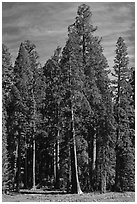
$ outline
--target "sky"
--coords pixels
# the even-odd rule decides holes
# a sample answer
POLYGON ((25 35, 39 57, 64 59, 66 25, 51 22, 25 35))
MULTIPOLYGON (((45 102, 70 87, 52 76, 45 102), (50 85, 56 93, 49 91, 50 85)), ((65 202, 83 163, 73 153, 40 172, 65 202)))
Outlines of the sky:
MULTIPOLYGON (((64 47, 65 43, 67 39, 67 29, 70 24, 74 23, 77 14, 77 10, 78 6, 82 4, 82 2, 2 2, 2 42, 8 47, 12 57, 13 64, 17 56, 20 44, 22 42, 25 40, 31 40, 36 46, 37 51, 40 57, 40 62, 44 65, 49 58, 53 55, 54 51, 58 45, 64 47)), ((98 28, 94 33, 94 36, 102 37, 102 41, 101 43, 104 49, 104 54, 107 58, 110 69, 112 69, 115 56, 116 42, 120 36, 124 38, 126 45, 128 49, 128 54, 130 62, 129 65, 131 66, 135 66, 135 3, 133 2, 83 2, 91 7, 92 14, 91 23, 98 28)))

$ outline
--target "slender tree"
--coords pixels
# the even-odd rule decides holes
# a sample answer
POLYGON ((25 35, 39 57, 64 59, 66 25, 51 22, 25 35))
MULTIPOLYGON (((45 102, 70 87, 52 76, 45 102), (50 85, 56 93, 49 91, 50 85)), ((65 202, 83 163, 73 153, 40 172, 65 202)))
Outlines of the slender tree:
POLYGON ((66 106, 65 111, 66 117, 70 122, 69 130, 70 146, 71 168, 71 186, 72 184, 71 191, 72 193, 76 193, 81 194, 82 192, 80 186, 78 175, 78 169, 76 145, 76 127, 75 127, 77 122, 76 120, 75 113, 77 105, 77 97, 80 97, 82 85, 82 79, 83 75, 81 67, 81 53, 78 61, 78 54, 80 50, 78 46, 76 46, 80 44, 78 43, 79 39, 80 38, 76 38, 76 34, 74 29, 75 29, 73 25, 72 25, 68 27, 69 34, 69 38, 63 51, 63 56, 61 62, 62 70, 65 81, 64 91, 65 91, 64 98, 66 106))
POLYGON ((2 188, 3 192, 5 192, 10 189, 10 184, 12 180, 11 170, 10 161, 9 157, 10 157, 9 153, 8 152, 8 136, 7 125, 8 115, 7 110, 9 105, 10 99, 10 93, 13 83, 13 69, 11 61, 11 56, 7 47, 3 44, 2 47, 2 188))
POLYGON ((113 75, 117 78, 114 82, 115 86, 115 93, 114 91, 115 99, 115 116, 117 124, 116 135, 116 169, 115 186, 115 190, 126 190, 134 188, 134 150, 131 144, 130 132, 131 132, 129 117, 133 114, 131 102, 132 102, 131 93, 132 91, 130 81, 130 71, 128 67, 129 60, 128 57, 127 48, 125 44, 124 40, 121 36, 119 38, 116 45, 116 56, 114 62, 115 62, 114 69, 115 73, 113 75))
POLYGON ((53 157, 54 163, 54 172, 55 184, 55 188, 59 188, 59 151, 60 153, 59 145, 61 137, 60 135, 61 123, 61 109, 60 111, 61 103, 61 93, 60 95, 61 88, 60 90, 61 83, 61 79, 60 60, 60 56, 61 48, 59 47, 57 47, 52 58, 48 60, 43 69, 44 69, 45 80, 46 86, 46 101, 45 105, 47 110, 46 111, 46 117, 49 117, 48 124, 46 125, 50 126, 49 129, 49 131, 53 131, 54 137, 50 139, 53 141, 54 145, 53 144, 54 154, 54 159, 53 157), (51 125, 52 122, 52 127, 51 125))
POLYGON ((32 187, 35 191, 36 187, 36 138, 39 134, 39 128, 41 120, 41 116, 39 108, 40 108, 40 103, 42 102, 43 94, 43 89, 42 91, 44 84, 42 74, 42 69, 38 59, 39 59, 38 53, 37 53, 35 45, 29 41, 25 41, 23 44, 28 53, 28 55, 30 62, 30 68, 29 73, 30 71, 29 85, 29 92, 31 97, 30 106, 30 112, 31 110, 30 116, 31 114, 30 124, 32 124, 32 138, 33 156, 33 177, 32 182, 33 180, 33 185, 32 187))
MULTIPOLYGON (((101 40, 97 37, 94 37, 92 33, 96 30, 91 23, 91 18, 92 14, 89 6, 83 4, 79 6, 75 23, 73 25, 75 32, 75 39, 79 39, 77 49, 81 50, 82 56, 81 56, 79 51, 79 57, 82 57, 82 69, 84 73, 84 84, 83 88, 84 88, 82 92, 84 96, 84 98, 88 103, 88 109, 90 114, 88 114, 88 119, 87 123, 85 123, 88 130, 88 138, 89 152, 90 166, 89 170, 90 174, 90 182, 93 190, 94 183, 94 179, 96 156, 97 156, 96 151, 97 139, 100 134, 99 131, 103 131, 105 127, 105 130, 109 136, 111 133, 106 130, 107 126, 98 128, 96 127, 103 122, 101 122, 100 112, 103 117, 102 119, 104 122, 108 111, 111 113, 109 117, 108 121, 111 121, 110 124, 112 123, 112 104, 109 87, 108 69, 107 71, 108 66, 107 61, 103 54, 103 49, 100 43, 101 40)), ((105 142, 101 145, 104 149, 103 151, 106 151, 104 147, 103 146, 106 145, 105 138, 101 140, 105 142)), ((104 137, 108 138, 105 132, 104 137)), ((101 155, 105 155, 102 151, 101 155)), ((102 164, 106 162, 102 160, 102 164)), ((107 173, 102 173, 105 175, 107 173)), ((106 190, 102 190, 103 192, 106 190)), ((106 183, 106 177, 105 180, 106 183)))
POLYGON ((14 70, 15 79, 14 77, 15 85, 15 87, 13 91, 14 97, 14 117, 15 121, 16 121, 14 126, 16 135, 17 154, 16 155, 17 159, 16 169, 17 167, 16 176, 16 188, 18 192, 20 190, 21 180, 21 164, 22 160, 21 155, 22 144, 22 140, 25 136, 25 124, 30 122, 29 121, 28 118, 29 108, 27 103, 28 103, 29 94, 28 85, 28 79, 29 75, 30 63, 27 51, 24 46, 23 43, 21 43, 18 56, 15 63, 14 70))

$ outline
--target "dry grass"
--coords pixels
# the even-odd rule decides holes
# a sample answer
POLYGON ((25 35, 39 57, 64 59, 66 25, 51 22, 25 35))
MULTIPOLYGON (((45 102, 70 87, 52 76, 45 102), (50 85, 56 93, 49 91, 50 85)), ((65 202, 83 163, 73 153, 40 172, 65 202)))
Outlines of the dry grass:
POLYGON ((135 193, 133 192, 128 192, 120 193, 110 192, 105 194, 93 193, 86 193, 81 195, 73 194, 62 194, 64 195, 58 194, 17 194, 7 195, 3 195, 2 200, 4 202, 135 202, 135 193))

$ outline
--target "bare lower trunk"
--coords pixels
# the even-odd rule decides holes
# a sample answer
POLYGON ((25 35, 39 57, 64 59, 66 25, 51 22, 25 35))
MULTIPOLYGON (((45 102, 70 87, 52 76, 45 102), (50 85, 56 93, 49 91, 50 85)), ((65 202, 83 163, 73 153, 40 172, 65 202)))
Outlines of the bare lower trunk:
POLYGON ((103 173, 102 171, 101 178, 101 193, 106 193, 106 170, 102 169, 103 173))
POLYGON ((16 183, 17 169, 18 171, 17 167, 18 163, 17 165, 18 159, 18 140, 15 144, 15 148, 16 148, 15 152, 15 156, 14 169, 15 169, 14 174, 14 182, 13 187, 16 188, 16 183))
POLYGON ((80 186, 78 175, 77 162, 76 146, 75 132, 74 125, 74 117, 73 106, 71 109, 72 120, 71 135, 72 142, 71 147, 71 174, 72 172, 71 177, 71 181, 72 187, 71 192, 74 193, 78 194, 82 194, 82 192, 80 186))
POLYGON ((55 146, 55 154, 56 152, 55 157, 56 163, 55 161, 56 165, 55 167, 56 169, 56 185, 55 185, 58 190, 59 186, 59 129, 57 132, 57 138, 55 146))
POLYGON ((96 146, 97 145, 96 142, 97 144, 96 139, 96 135, 94 129, 93 130, 90 126, 89 131, 88 146, 89 163, 89 181, 90 185, 89 186, 89 190, 93 191, 94 190, 95 182, 95 176, 96 162, 96 158, 97 156, 96 151, 97 153, 96 146))
POLYGON ((69 157, 68 164, 68 174, 67 187, 67 193, 70 193, 71 177, 71 154, 70 145, 68 148, 68 159, 69 157))
POLYGON ((35 190, 36 189, 35 176, 35 140, 33 136, 33 185, 32 189, 35 190))
POLYGON ((96 135, 94 135, 93 140, 93 158, 92 167, 92 171, 96 170, 95 169, 96 163, 96 135))
POLYGON ((106 178, 107 174, 106 169, 106 155, 107 157, 106 152, 106 148, 105 144, 102 148, 102 155, 103 157, 101 167, 101 193, 106 193, 106 178))
POLYGON ((119 170, 120 168, 119 167, 120 165, 118 151, 118 145, 119 131, 119 127, 117 130, 117 140, 115 149, 116 153, 116 159, 115 174, 115 191, 119 191, 120 189, 120 185, 119 170))
POLYGON ((21 132, 19 129, 18 134, 18 146, 17 150, 18 150, 17 165, 16 180, 16 191, 19 192, 20 190, 21 175, 21 151, 20 144, 21 132))
MULTIPOLYGON (((28 167, 27 162, 28 164, 28 160, 27 155, 28 157, 27 148, 27 143, 24 145, 26 146, 25 149, 25 173, 24 171, 25 175, 24 178, 25 176, 24 180, 25 178, 25 184, 24 182, 25 186, 26 190, 28 186, 28 184, 27 179, 28 181, 28 176, 27 171, 28 173, 28 167)), ((25 142, 26 142, 26 141, 25 140, 25 142)))
POLYGON ((54 153, 53 151, 54 157, 54 162, 53 160, 54 166, 54 178, 56 182, 56 143, 54 143, 54 148, 53 146, 54 150, 54 153))
POLYGON ((32 89, 33 104, 33 184, 32 189, 35 190, 36 188, 35 174, 36 168, 36 157, 35 159, 36 155, 36 143, 35 139, 36 133, 36 121, 35 123, 36 117, 36 102, 34 97, 34 93, 32 89))

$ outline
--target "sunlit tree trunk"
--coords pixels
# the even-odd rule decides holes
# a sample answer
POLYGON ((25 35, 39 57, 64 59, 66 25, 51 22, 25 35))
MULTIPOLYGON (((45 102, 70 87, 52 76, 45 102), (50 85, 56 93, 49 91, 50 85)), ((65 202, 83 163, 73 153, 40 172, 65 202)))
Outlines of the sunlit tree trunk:
POLYGON ((72 187, 71 192, 74 193, 78 194, 82 194, 82 192, 80 186, 78 175, 77 161, 76 146, 75 130, 74 125, 74 118, 73 105, 71 108, 71 114, 72 118, 71 125, 71 142, 72 140, 71 147, 71 181, 72 187))
POLYGON ((18 145, 17 149, 18 153, 17 160, 17 165, 16 180, 16 191, 19 192, 20 190, 21 175, 21 150, 20 146, 21 132, 20 128, 19 126, 18 135, 18 145))
POLYGON ((36 188, 36 180, 35 182, 36 177, 35 179, 36 175, 35 176, 36 173, 36 143, 35 139, 36 133, 36 121, 35 123, 36 117, 36 101, 35 101, 33 89, 32 90, 33 104, 33 184, 32 189, 35 190, 36 188))
POLYGON ((17 168, 18 154, 18 141, 15 141, 15 156, 14 169, 14 181, 13 188, 15 188, 16 184, 17 168))
POLYGON ((92 167, 92 171, 96 170, 95 169, 96 163, 96 133, 93 137, 93 156, 92 167))
POLYGON ((70 193, 71 177, 71 155, 70 146, 69 144, 68 151, 68 174, 67 187, 67 193, 70 193))
POLYGON ((53 152, 54 156, 53 158, 54 162, 53 160, 54 164, 54 178, 56 183, 56 142, 54 142, 54 144, 53 149, 54 147, 53 152))

